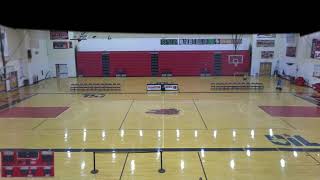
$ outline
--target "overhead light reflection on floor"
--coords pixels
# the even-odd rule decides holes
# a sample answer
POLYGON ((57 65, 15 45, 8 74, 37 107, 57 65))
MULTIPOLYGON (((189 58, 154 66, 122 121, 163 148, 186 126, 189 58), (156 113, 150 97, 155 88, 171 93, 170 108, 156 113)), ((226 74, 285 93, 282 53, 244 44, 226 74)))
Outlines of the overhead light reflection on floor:
POLYGON ((233 159, 230 161, 230 165, 231 169, 234 169, 235 165, 235 161, 233 159))
POLYGON ((254 139, 255 135, 255 131, 253 130, 251 130, 250 135, 251 133, 251 138, 254 139))
POLYGON ((269 129, 269 135, 272 136, 273 136, 273 130, 271 129, 269 129))
POLYGON ((213 132, 213 136, 216 140, 217 134, 217 130, 214 130, 213 132))

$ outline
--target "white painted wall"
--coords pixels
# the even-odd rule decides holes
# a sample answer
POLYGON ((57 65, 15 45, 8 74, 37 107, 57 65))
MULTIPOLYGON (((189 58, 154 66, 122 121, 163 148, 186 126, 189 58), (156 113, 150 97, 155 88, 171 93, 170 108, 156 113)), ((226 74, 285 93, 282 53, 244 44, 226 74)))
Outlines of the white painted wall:
POLYGON ((275 38, 258 38, 257 35, 252 35, 252 54, 251 71, 251 75, 255 75, 259 74, 260 70, 260 63, 263 62, 271 62, 272 64, 272 72, 271 70, 272 74, 274 70, 275 69, 277 60, 280 60, 280 53, 278 50, 279 48, 283 46, 283 45, 280 33, 279 35, 278 33, 275 38), (275 46, 273 47, 257 47, 257 40, 275 40, 275 46), (274 51, 274 58, 272 59, 262 59, 261 56, 261 51, 274 51))
POLYGON ((312 43, 312 39, 320 39, 320 32, 319 32, 308 35, 304 36, 303 35, 300 39, 299 37, 297 52, 297 61, 299 65, 299 69, 298 76, 302 76, 309 84, 310 85, 317 83, 320 83, 320 79, 318 78, 313 77, 314 65, 316 64, 320 64, 320 60, 311 58, 311 51, 312 43))
MULTIPOLYGON (((160 38, 120 38, 118 39, 113 39, 109 40, 103 39, 90 39, 81 41, 78 45, 80 51, 175 51, 208 50, 234 50, 234 44, 223 44, 201 45, 160 45, 160 38)), ((243 43, 239 45, 238 50, 248 50, 251 39, 249 38, 243 38, 242 42, 243 43)), ((231 39, 231 35, 230 37, 225 39, 231 39)))
MULTIPOLYGON (((20 70, 23 69, 22 63, 20 62, 26 61, 27 57, 27 48, 30 48, 26 46, 25 42, 28 38, 28 32, 24 30, 16 29, 14 29, 2 26, 2 28, 5 28, 8 44, 8 54, 5 58, 6 62, 6 67, 10 66, 11 67, 7 69, 7 74, 8 74, 13 71, 17 71, 18 79, 18 85, 19 87, 23 85, 24 76, 23 71, 20 70)), ((2 61, 1 59, 0 67, 3 67, 2 61)), ((9 86, 7 86, 7 90, 11 90, 9 86)), ((7 81, 7 85, 9 84, 7 81)))
MULTIPOLYGON (((298 34, 295 34, 295 41, 293 42, 287 42, 287 34, 281 34, 277 40, 278 40, 278 45, 276 50, 278 55, 279 65, 280 63, 279 69, 279 73, 283 74, 282 73, 284 72, 287 75, 296 77, 297 76, 297 68, 299 68, 299 66, 297 62, 297 58, 295 57, 290 57, 286 56, 286 50, 288 46, 293 47, 297 47, 299 36, 298 34), (291 66, 286 63, 295 63, 291 66)), ((297 54, 296 55, 297 57, 297 54)))
MULTIPOLYGON (((41 38, 41 34, 43 31, 30 30, 16 29, 4 27, 7 33, 8 41, 8 46, 9 56, 4 58, 9 62, 5 65, 13 68, 7 69, 7 73, 13 71, 17 71, 18 77, 18 83, 19 87, 23 85, 23 81, 28 78, 31 84, 33 75, 38 75, 39 80, 44 79, 45 75, 42 75, 41 70, 45 72, 48 71, 48 59, 47 54, 46 39, 41 38), (32 58, 28 60, 27 53, 27 49, 31 49, 32 53, 32 58), (38 54, 35 53, 37 50, 38 54)), ((3 66, 1 61, 0 66, 1 67, 3 66)))
POLYGON ((45 76, 49 70, 49 66, 48 65, 49 63, 47 53, 47 44, 46 40, 38 40, 39 46, 39 48, 38 49, 34 48, 32 48, 32 58, 30 62, 29 60, 28 66, 28 70, 29 74, 28 75, 30 82, 31 83, 33 83, 33 76, 36 75, 38 76, 38 80, 42 80, 46 78, 45 76), (37 54, 36 55, 36 50, 39 53, 37 54))
MULTIPOLYGON (((317 38, 315 39, 320 39, 320 32, 319 32, 301 37, 296 33, 296 41, 292 43, 287 43, 286 34, 277 35, 276 45, 277 57, 280 63, 280 74, 283 70, 286 75, 297 77, 303 77, 307 82, 310 85, 317 83, 320 83, 320 79, 313 77, 314 65, 316 64, 320 64, 320 60, 311 58, 311 53, 312 39, 317 38), (296 57, 286 57, 286 46, 296 46, 297 48, 296 57), (287 65, 287 63, 295 63, 291 66, 287 65)), ((257 54, 257 51, 253 52, 257 54)))
MULTIPOLYGON (((86 35, 88 39, 92 39, 94 35, 96 39, 106 39, 110 38, 113 39, 126 38, 124 39, 131 38, 223 38, 225 39, 233 37, 229 34, 173 34, 153 33, 124 33, 104 32, 85 32, 85 36, 86 35)), ((76 31, 75 33, 74 31, 72 38, 79 38, 79 36, 84 32, 80 32, 76 31)), ((251 38, 251 35, 244 34, 243 37, 247 38, 251 38)))
MULTIPOLYGON (((71 40, 50 40, 49 34, 48 33, 47 39, 48 55, 49 61, 49 65, 50 73, 51 77, 56 77, 56 64, 67 64, 68 72, 68 77, 76 77, 76 73, 75 54, 75 48, 78 42, 79 41, 71 40), (73 48, 65 49, 53 49, 53 42, 56 41, 72 41, 73 45, 73 48)), ((69 39, 73 37, 73 32, 69 32, 69 39)))

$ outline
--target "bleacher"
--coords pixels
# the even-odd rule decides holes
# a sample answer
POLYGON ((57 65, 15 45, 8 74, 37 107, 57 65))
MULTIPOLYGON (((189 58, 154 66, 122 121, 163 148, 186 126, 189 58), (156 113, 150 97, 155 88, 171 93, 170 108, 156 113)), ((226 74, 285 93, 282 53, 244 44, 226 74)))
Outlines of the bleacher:
POLYGON ((76 84, 71 84, 70 89, 72 91, 78 91, 76 90, 83 91, 119 91, 121 90, 121 86, 120 83, 74 83, 76 84))
POLYGON ((241 82, 220 82, 216 83, 211 83, 211 90, 221 90, 242 89, 263 89, 264 87, 262 83, 257 83, 241 82))

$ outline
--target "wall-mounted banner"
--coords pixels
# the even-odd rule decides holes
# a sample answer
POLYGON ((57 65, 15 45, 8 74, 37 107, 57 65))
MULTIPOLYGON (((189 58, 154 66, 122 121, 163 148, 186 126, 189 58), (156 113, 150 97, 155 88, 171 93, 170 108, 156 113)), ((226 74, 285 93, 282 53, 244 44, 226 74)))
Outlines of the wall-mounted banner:
POLYGON ((50 40, 54 40, 65 39, 69 39, 68 35, 68 31, 50 31, 50 40))
POLYGON ((242 43, 242 39, 236 39, 238 40, 232 39, 161 39, 160 42, 161 45, 207 45, 224 44, 240 44, 242 43))
POLYGON ((70 41, 54 41, 53 44, 53 49, 65 49, 72 48, 72 42, 70 41))
POLYGON ((296 57, 296 47, 287 47, 286 52, 286 56, 289 57, 296 57))
POLYGON ((257 42, 256 46, 259 47, 274 47, 275 45, 275 40, 257 40, 257 42))
POLYGON ((311 58, 320 59, 320 40, 318 39, 313 39, 312 42, 311 54, 311 58))
POLYGON ((275 38, 276 36, 276 34, 257 34, 257 38, 275 38))
POLYGON ((261 59, 273 59, 274 55, 274 51, 261 51, 261 59))

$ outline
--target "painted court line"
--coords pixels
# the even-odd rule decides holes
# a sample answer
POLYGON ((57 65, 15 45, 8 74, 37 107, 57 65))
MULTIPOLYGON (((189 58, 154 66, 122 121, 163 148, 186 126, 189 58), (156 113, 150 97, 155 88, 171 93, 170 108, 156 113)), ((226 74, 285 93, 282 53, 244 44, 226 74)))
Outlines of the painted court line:
POLYGON ((283 119, 279 119, 290 127, 294 129, 295 130, 296 130, 298 129, 291 124, 285 120, 283 119))
POLYGON ((0 112, 5 110, 12 106, 13 106, 32 97, 37 95, 37 93, 33 93, 35 94, 32 94, 21 99, 14 100, 13 102, 9 104, 9 103, 1 105, 0 108, 0 112))
POLYGON ((208 179, 204 168, 202 160, 200 156, 199 152, 197 152, 199 159, 199 160, 201 164, 202 170, 204 174, 206 180, 208 179))
POLYGON ((124 118, 123 121, 122 121, 120 126, 119 129, 120 130, 123 124, 126 119, 129 112, 135 100, 133 99, 131 103, 129 108, 128 109, 127 113, 126 113, 124 118))
POLYGON ((312 158, 315 162, 317 162, 318 165, 320 165, 320 162, 308 152, 306 152, 308 156, 312 158))
POLYGON ((302 118, 309 117, 320 117, 320 108, 316 106, 257 106, 260 108, 266 113, 274 117, 304 117, 302 118))
POLYGON ((129 153, 127 153, 126 156, 124 164, 121 172, 119 180, 120 179, 121 180, 122 178, 123 172, 125 168, 127 161, 127 160, 129 153))
MULTIPOLYGON (((283 94, 288 93, 292 94, 294 93, 289 91, 287 92, 279 92, 273 91, 257 92, 251 91, 253 92, 247 91, 239 92, 221 91, 216 92, 204 91, 195 92, 189 91, 182 91, 175 93, 177 94, 198 94, 196 93, 200 94, 207 93, 211 94, 218 93, 263 93, 280 94, 278 93, 283 94)), ((79 94, 92 93, 99 94, 99 92, 83 92, 79 93, 63 92, 39 92, 36 94, 79 94)), ((151 94, 147 92, 123 92, 115 93, 117 92, 111 93, 113 92, 109 92, 101 93, 100 91, 100 94, 151 94)), ((164 93, 157 93, 160 94, 166 94, 164 93)))
POLYGON ((34 127, 31 129, 34 130, 40 126, 46 121, 48 120, 46 119, 45 119, 42 121, 34 127))
POLYGON ((276 151, 293 152, 291 151, 304 152, 320 152, 320 147, 318 148, 280 148, 282 147, 274 148, 266 148, 262 147, 258 148, 246 148, 240 147, 218 148, 162 148, 158 147, 160 148, 111 148, 107 149, 87 148, 80 149, 76 148, 40 148, 42 149, 36 148, 1 148, 0 151, 43 151, 64 152, 68 152, 66 151, 75 152, 86 152, 107 153, 156 153, 160 151, 167 152, 198 152, 202 151, 213 152, 243 152, 248 150, 253 151, 267 152, 276 151))
POLYGON ((208 128, 204 120, 202 115, 197 106, 193 98, 193 103, 197 110, 197 111, 200 116, 203 123, 206 129, 208 129, 208 128))
MULTIPOLYGON (((204 131, 221 130, 253 130, 251 129, 258 130, 264 130, 269 131, 270 128, 256 128, 252 127, 254 128, 221 128, 203 129, 195 129, 177 128, 172 128, 174 129, 168 128, 148 129, 148 128, 130 129, 131 128, 113 129, 85 129, 88 130, 97 131, 104 130, 115 131, 124 130, 133 131, 138 130, 155 131, 161 130, 174 131, 179 130, 192 131, 196 130, 200 131, 204 131)), ((42 129, 40 130, 57 131, 65 131, 65 127, 64 129, 42 129)), ((79 131, 83 131, 83 128, 66 128, 69 130, 79 131)), ((286 128, 271 128, 274 130, 290 130, 292 129, 286 128)))
POLYGON ((0 118, 55 118, 59 115, 66 111, 69 107, 14 107, 7 109, 0 112, 0 118))

